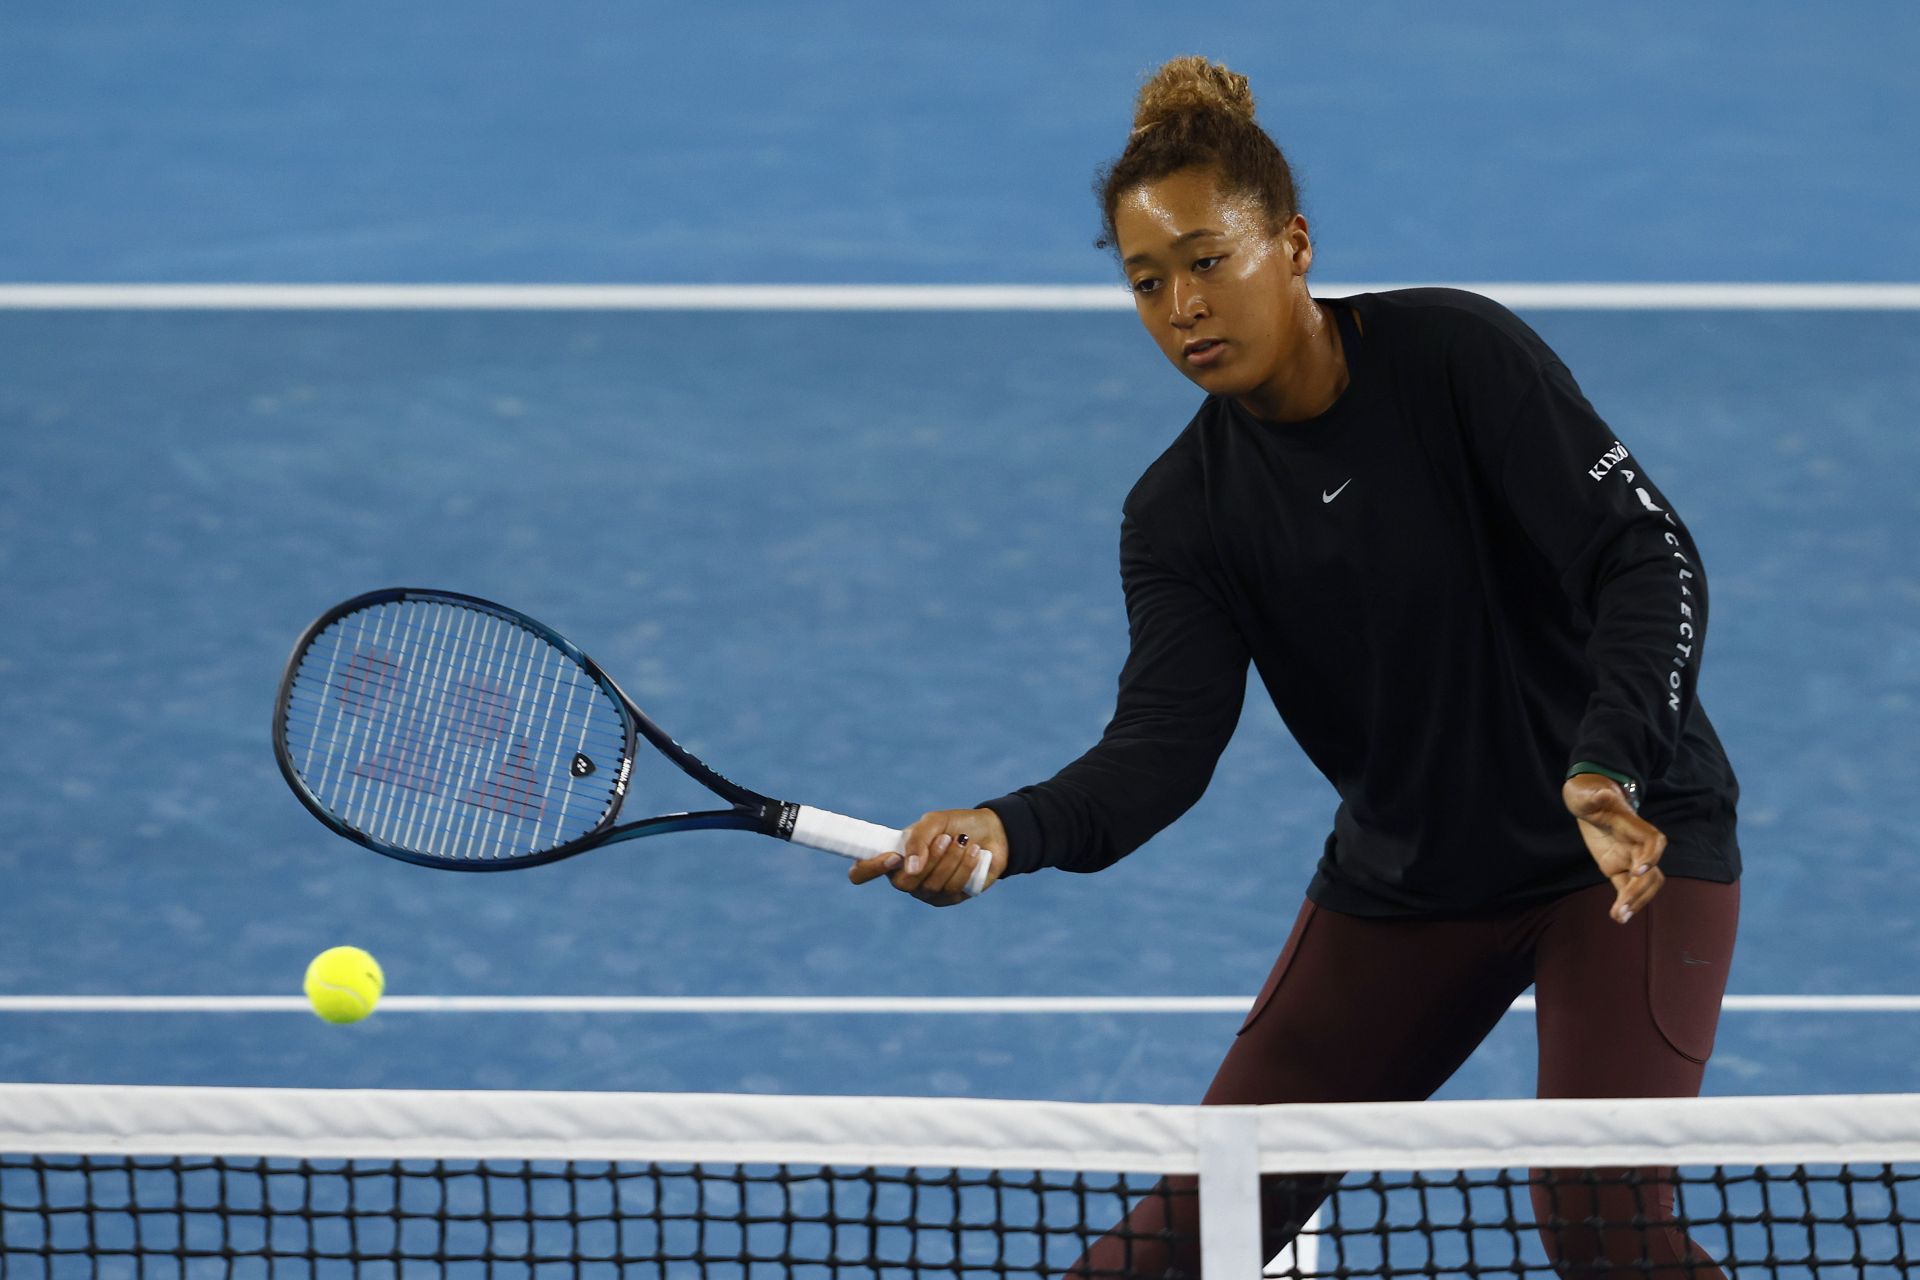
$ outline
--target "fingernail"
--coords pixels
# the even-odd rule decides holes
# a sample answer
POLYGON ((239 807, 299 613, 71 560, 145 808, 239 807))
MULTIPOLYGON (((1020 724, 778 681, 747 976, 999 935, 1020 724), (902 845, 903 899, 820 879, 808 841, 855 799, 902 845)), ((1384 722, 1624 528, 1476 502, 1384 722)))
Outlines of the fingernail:
POLYGON ((910 875, 919 873, 922 863, 922 859, 918 854, 908 858, 906 862, 906 870, 910 875))
POLYGON ((1646 874, 1651 868, 1651 864, 1641 864, 1634 869, 1634 876, 1640 876, 1646 874))
POLYGON ((888 855, 885 864, 886 869, 889 871, 897 870, 902 864, 904 860, 904 854, 899 852, 895 852, 888 855))
POLYGON ((1633 913, 1630 908, 1623 908, 1618 912, 1618 922, 1624 925, 1631 920, 1633 913))
POLYGON ((943 852, 948 848, 952 841, 949 835, 943 834, 937 837, 932 846, 933 852, 937 854, 943 852))

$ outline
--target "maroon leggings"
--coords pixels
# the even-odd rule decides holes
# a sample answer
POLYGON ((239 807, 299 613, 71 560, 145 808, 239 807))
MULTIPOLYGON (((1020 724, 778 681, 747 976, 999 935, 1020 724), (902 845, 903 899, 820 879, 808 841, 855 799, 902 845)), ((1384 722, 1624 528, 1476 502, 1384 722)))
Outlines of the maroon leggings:
MULTIPOLYGON (((1623 927, 1608 917, 1615 891, 1605 884, 1542 903, 1468 919, 1363 918, 1304 903, 1286 945, 1204 1097, 1206 1104, 1420 1100, 1429 1097, 1454 1073, 1530 983, 1537 989, 1538 1096, 1552 1098, 1696 1096, 1712 1046, 1737 925, 1739 886, 1674 877, 1636 918, 1623 927)), ((1578 1277, 1607 1273, 1712 1280, 1723 1275, 1672 1222, 1671 1169, 1645 1169, 1636 1188, 1579 1172, 1534 1171, 1535 1220, 1627 1222, 1639 1215, 1649 1226, 1540 1232, 1559 1274, 1578 1277)), ((1198 1209, 1191 1178, 1169 1178, 1170 1196, 1149 1195, 1120 1228, 1097 1243, 1069 1275, 1198 1276, 1198 1209)), ((1265 1256, 1280 1252, 1325 1197, 1331 1184, 1325 1178, 1269 1175, 1261 1180, 1265 1256)))

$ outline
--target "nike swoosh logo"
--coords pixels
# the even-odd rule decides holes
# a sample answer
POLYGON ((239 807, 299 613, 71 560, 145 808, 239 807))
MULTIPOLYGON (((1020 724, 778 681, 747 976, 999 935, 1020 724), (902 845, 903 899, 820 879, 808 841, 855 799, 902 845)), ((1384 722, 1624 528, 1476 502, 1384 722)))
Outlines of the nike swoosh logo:
POLYGON ((1347 482, 1343 483, 1340 487, 1330 492, 1323 491, 1322 498, 1323 504, 1332 502, 1352 481, 1351 477, 1347 482))

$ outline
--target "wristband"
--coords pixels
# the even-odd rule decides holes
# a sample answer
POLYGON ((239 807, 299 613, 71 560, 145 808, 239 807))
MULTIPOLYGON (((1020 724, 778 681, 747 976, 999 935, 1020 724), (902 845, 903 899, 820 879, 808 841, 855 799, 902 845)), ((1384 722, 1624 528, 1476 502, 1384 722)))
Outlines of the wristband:
POLYGON ((1641 802, 1641 791, 1640 784, 1630 776, 1591 761, 1581 761, 1571 765, 1564 778, 1569 779, 1581 774, 1592 774, 1608 778, 1621 786, 1632 808, 1638 813, 1641 802))

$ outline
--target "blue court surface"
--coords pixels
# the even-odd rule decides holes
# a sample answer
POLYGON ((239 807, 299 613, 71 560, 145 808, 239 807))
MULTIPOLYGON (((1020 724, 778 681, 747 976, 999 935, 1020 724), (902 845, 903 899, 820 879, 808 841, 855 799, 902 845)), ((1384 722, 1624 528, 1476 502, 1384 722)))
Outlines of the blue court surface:
MULTIPOLYGON (((1096 740, 1126 645, 1115 556, 1120 498, 1199 402, 1125 312, 130 310, 0 312, 0 997, 292 995, 312 953, 348 941, 379 955, 395 996, 1251 996, 1286 934, 1335 804, 1257 693, 1204 802, 1136 855, 1101 876, 1028 876, 948 912, 845 880, 839 860, 748 835, 692 833, 505 876, 438 874, 380 858, 323 831, 286 792, 269 752, 270 700, 294 636, 325 605, 378 585, 436 585, 510 602, 568 633, 695 753, 758 790, 895 825, 1046 777, 1096 740)), ((1295 158, 1328 281, 1920 282, 1920 18, 1911 6, 1627 5, 1602 16, 1491 2, 1437 7, 1221 5, 1198 17, 1161 6, 469 6, 7 5, 0 30, 0 283, 345 282, 1100 285, 1116 278, 1096 250, 1092 170, 1120 149, 1138 76, 1168 55, 1206 51, 1251 75, 1265 122, 1295 158)), ((1715 607, 1701 694, 1743 777, 1744 910, 1734 994, 1836 996, 1920 994, 1920 488, 1920 309, 1524 310, 1686 517, 1706 556, 1715 607)), ((1197 1097, 1238 1021, 1232 1013, 388 1013, 339 1029, 300 1013, 0 1010, 0 1080, 934 1094, 1185 1102, 1197 1097)), ((1716 1094, 1912 1090, 1920 1012, 1729 1011, 1707 1083, 1716 1094)), ((1531 1018, 1514 1013, 1448 1089, 1456 1097, 1532 1093, 1531 1018)), ((646 811, 701 803, 681 780, 638 779, 646 811)))

